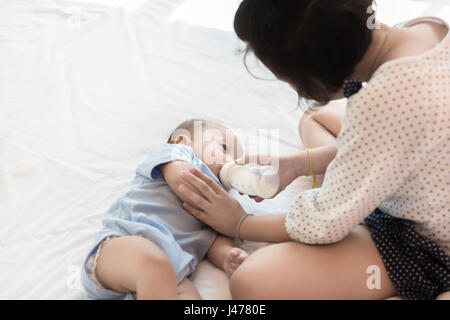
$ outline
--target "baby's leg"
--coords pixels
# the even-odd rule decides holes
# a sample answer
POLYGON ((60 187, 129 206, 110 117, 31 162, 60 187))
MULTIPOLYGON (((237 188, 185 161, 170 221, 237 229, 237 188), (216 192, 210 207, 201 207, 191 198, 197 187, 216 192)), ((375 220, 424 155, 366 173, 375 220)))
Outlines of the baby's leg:
POLYGON ((186 278, 178 285, 178 299, 181 300, 201 300, 201 297, 197 289, 194 285, 192 281, 186 278))
POLYGON ((312 107, 307 111, 305 113, 300 120, 299 125, 299 133, 305 147, 309 148, 313 148, 335 143, 336 138, 341 130, 342 125, 342 121, 345 115, 346 105, 341 101, 334 101, 322 107, 312 107))
POLYGON ((152 242, 142 237, 136 236, 123 236, 108 241, 103 247, 99 255, 95 272, 98 279, 102 285, 106 288, 114 291, 126 293, 131 292, 136 292, 137 299, 169 299, 173 300, 178 298, 178 293, 176 276, 170 261, 165 253, 152 242))

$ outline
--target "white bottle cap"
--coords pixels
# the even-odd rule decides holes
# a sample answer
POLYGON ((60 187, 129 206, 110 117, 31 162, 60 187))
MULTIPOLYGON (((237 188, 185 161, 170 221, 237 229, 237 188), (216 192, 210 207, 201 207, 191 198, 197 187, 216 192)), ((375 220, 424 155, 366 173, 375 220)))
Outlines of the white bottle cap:
POLYGON ((224 164, 220 172, 219 177, 221 182, 227 190, 231 188, 228 178, 229 169, 236 164, 233 162, 229 162, 224 164))
POLYGON ((267 198, 271 198, 277 193, 279 188, 280 180, 278 172, 274 167, 268 166, 262 166, 259 173, 260 175, 258 195, 259 197, 267 199, 267 198))

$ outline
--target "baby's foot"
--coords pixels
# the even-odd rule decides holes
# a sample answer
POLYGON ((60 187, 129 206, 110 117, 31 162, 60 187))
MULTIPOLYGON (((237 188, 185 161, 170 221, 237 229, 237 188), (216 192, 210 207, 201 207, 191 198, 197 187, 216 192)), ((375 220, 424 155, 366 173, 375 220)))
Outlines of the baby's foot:
POLYGON ((239 266, 248 256, 247 252, 239 248, 234 248, 230 249, 226 256, 223 264, 223 268, 229 279, 233 273, 239 266))

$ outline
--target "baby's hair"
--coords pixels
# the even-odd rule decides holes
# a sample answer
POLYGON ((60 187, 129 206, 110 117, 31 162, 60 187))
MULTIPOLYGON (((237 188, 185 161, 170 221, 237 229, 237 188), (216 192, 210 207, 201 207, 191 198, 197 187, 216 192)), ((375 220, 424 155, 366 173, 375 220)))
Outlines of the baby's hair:
POLYGON ((185 121, 178 125, 175 129, 170 135, 167 141, 167 143, 172 143, 175 141, 177 134, 182 132, 183 130, 189 132, 190 136, 190 138, 193 138, 196 124, 197 125, 201 125, 202 130, 203 130, 207 127, 215 127, 226 130, 227 128, 226 126, 218 122, 205 119, 197 118, 193 118, 195 119, 190 119, 185 121))

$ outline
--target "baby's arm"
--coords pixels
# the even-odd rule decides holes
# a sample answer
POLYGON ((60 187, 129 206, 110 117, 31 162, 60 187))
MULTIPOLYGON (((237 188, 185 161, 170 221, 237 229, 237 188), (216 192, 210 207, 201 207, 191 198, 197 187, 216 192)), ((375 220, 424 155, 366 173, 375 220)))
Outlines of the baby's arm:
POLYGON ((208 260, 215 265, 225 271, 228 277, 231 277, 232 274, 243 261, 247 258, 248 254, 243 250, 239 248, 234 247, 231 239, 222 235, 218 235, 216 239, 207 254, 208 260))
POLYGON ((188 170, 193 167, 188 163, 184 161, 173 161, 159 165, 159 169, 161 172, 166 182, 170 188, 177 196, 182 202, 190 202, 188 198, 184 194, 179 191, 179 186, 182 184, 187 185, 187 181, 181 178, 181 173, 188 170))
MULTIPOLYGON (((233 247, 232 241, 230 238, 220 235, 219 234, 207 254, 207 257, 213 264, 222 269, 227 273, 228 277, 230 277, 234 271, 245 259, 248 255, 243 249, 233 247)), ((182 161, 173 161, 158 166, 166 182, 174 193, 176 194, 181 201, 188 202, 188 199, 178 189, 181 183, 182 184, 186 185, 186 181, 181 178, 181 173, 188 170, 192 167, 189 163, 182 161)))

